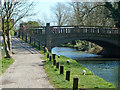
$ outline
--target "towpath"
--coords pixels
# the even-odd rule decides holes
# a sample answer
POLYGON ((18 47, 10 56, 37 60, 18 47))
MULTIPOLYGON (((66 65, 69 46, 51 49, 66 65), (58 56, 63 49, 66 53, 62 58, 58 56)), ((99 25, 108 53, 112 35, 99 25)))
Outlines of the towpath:
POLYGON ((43 55, 36 49, 31 46, 20 39, 15 37, 12 37, 12 43, 13 53, 14 51, 13 57, 15 60, 15 61, 8 69, 0 78, 0 87, 5 88, 53 88, 53 87, 49 82, 48 78, 43 67, 43 63, 41 58, 43 55))

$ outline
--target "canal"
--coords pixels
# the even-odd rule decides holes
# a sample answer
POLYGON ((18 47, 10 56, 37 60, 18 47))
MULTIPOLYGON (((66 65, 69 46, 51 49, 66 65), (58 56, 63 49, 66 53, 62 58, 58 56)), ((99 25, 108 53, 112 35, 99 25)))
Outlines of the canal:
POLYGON ((102 57, 94 54, 91 54, 83 52, 77 51, 76 49, 65 47, 56 47, 52 49, 52 53, 56 54, 57 55, 62 55, 78 61, 78 63, 79 63, 84 66, 88 68, 90 70, 96 75, 102 78, 108 82, 112 83, 113 84, 117 87, 118 87, 118 76, 120 72, 119 73, 120 67, 120 61, 117 60, 119 59, 114 58, 110 58, 110 60, 107 58, 100 58, 102 57))

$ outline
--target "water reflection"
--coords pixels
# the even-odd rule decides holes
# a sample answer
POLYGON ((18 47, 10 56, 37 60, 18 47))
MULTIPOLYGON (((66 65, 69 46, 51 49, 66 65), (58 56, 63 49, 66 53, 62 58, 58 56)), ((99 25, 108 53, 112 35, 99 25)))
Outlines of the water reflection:
POLYGON ((76 49, 65 47, 56 47, 52 49, 52 53, 54 53, 58 55, 63 55, 67 57, 71 57, 69 58, 73 59, 85 58, 90 57, 98 57, 98 55, 86 53, 84 52, 76 51, 76 49))
POLYGON ((90 70, 96 75, 102 78, 108 82, 113 83, 117 88, 118 86, 118 74, 119 76, 118 72, 119 73, 118 71, 120 70, 120 62, 116 61, 97 61, 98 57, 96 60, 96 62, 94 58, 94 61, 81 61, 78 59, 83 58, 93 57, 97 57, 99 56, 97 55, 91 54, 83 52, 80 52, 75 49, 71 48, 63 47, 56 47, 52 49, 52 53, 54 53, 58 55, 63 55, 67 57, 71 57, 69 58, 74 59, 78 61, 79 61, 79 63, 86 67, 90 70), (118 68, 119 66, 119 70, 118 68))

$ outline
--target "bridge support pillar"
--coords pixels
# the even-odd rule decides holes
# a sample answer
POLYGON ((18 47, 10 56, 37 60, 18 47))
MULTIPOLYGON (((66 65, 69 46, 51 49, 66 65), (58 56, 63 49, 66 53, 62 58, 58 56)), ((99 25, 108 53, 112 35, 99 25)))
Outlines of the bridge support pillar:
POLYGON ((51 32, 50 27, 50 23, 46 23, 46 32, 45 30, 46 38, 46 46, 49 52, 50 50, 51 52, 51 32))

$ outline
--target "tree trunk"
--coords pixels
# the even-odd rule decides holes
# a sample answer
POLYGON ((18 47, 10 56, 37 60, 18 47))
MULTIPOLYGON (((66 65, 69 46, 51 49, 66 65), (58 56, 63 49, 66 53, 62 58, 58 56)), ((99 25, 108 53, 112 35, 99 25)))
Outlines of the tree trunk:
POLYGON ((7 41, 6 37, 6 33, 4 29, 4 22, 5 18, 2 18, 2 28, 3 34, 3 38, 5 49, 5 57, 7 58, 11 58, 10 52, 7 41))

